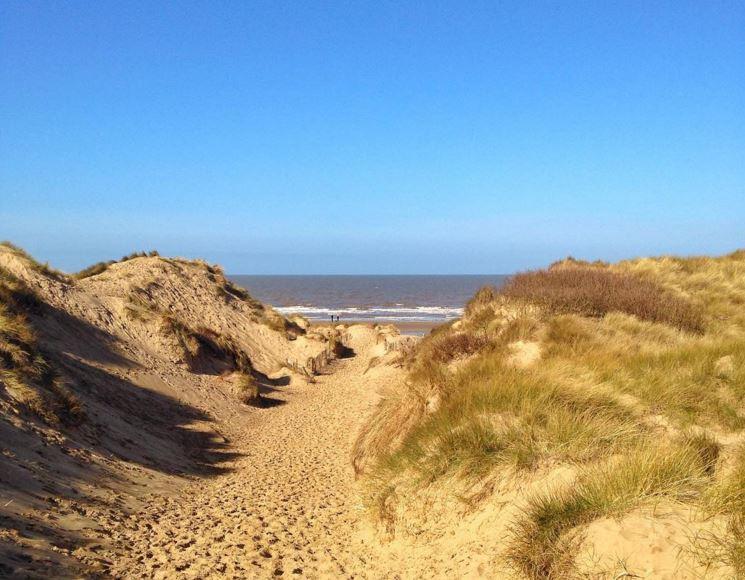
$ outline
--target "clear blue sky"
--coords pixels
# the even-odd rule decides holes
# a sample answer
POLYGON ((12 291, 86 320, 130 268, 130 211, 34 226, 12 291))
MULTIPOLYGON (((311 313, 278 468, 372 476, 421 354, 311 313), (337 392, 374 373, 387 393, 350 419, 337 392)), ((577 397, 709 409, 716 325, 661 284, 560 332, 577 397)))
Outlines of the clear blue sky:
POLYGON ((0 5, 0 234, 67 271, 143 248, 220 262, 232 273, 502 273, 543 264, 565 255, 609 259, 661 253, 722 253, 745 245, 745 1, 431 2, 123 2, 48 2, 4 0, 0 5))

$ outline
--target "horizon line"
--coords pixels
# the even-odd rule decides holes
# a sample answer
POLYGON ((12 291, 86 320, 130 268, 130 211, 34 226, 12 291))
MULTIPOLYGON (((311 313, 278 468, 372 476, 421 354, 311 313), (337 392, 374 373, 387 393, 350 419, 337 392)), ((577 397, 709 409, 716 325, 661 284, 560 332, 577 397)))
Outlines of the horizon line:
POLYGON ((381 274, 369 273, 361 274, 345 273, 323 274, 318 273, 308 274, 242 274, 226 273, 227 276, 263 276, 268 277, 272 276, 295 277, 315 276, 336 277, 347 277, 351 276, 358 277, 380 277, 389 276, 387 277, 419 276, 423 277, 428 276, 447 276, 451 277, 466 276, 507 276, 515 274, 513 273, 501 273, 497 274, 491 273, 467 273, 461 274, 449 273, 421 273, 403 274, 397 273, 381 274))

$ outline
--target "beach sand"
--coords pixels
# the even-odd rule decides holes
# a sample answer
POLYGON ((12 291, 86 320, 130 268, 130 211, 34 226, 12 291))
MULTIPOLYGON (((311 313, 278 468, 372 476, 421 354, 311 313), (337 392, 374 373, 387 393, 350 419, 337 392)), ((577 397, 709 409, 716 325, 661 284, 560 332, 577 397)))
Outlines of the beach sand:
POLYGON ((344 321, 343 318, 341 322, 335 323, 319 321, 311 321, 312 326, 328 327, 333 326, 354 324, 387 325, 395 326, 401 334, 415 336, 425 336, 434 328, 445 323, 441 321, 421 321, 411 322, 377 319, 374 321, 371 320, 367 321, 364 320, 344 321))

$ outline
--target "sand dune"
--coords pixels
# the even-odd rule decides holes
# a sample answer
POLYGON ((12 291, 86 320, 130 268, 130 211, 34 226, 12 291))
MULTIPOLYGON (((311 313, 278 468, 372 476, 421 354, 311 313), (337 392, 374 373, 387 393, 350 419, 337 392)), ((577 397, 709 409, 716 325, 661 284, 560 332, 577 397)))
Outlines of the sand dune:
MULTIPOLYGON (((701 321, 677 304, 687 328, 675 329, 668 320, 648 322, 615 312, 603 317, 556 316, 530 308, 517 311, 502 297, 486 289, 473 300, 464 318, 419 342, 390 327, 366 325, 309 327, 303 319, 287 320, 227 281, 220 269, 203 263, 144 256, 112 264, 81 280, 54 272, 13 248, 0 245, 0 577, 203 578, 265 578, 283 576, 318 578, 588 577, 725 578, 736 575, 742 489, 735 489, 742 458, 741 402, 735 396, 742 367, 740 292, 743 278, 740 254, 686 266, 713 269, 735 298, 718 306, 724 314, 707 318, 708 331, 696 330, 701 321), (677 398, 671 395, 664 410, 645 403, 646 390, 622 392, 573 367, 591 354, 618 344, 642 357, 683 346, 707 358, 695 378, 719 387, 715 398, 705 400, 695 391, 703 416, 735 427, 693 431, 676 423, 677 398), (564 526, 553 536, 537 537, 541 525, 557 521, 564 526), (556 500, 567 522, 540 515, 556 500), (595 350, 576 351, 577 341, 613 336, 591 344, 595 350), (596 452, 615 437, 628 444, 596 452), (550 413, 563 413, 561 421, 550 422, 550 413), (565 382, 549 390, 546 379, 565 382)), ((700 291, 700 279, 674 268, 680 287, 700 291)), ((666 367, 662 388, 676 389, 681 381, 666 367)), ((614 351, 590 362, 615 365, 622 355, 614 351)))
MULTIPOLYGON (((365 357, 332 364, 337 332, 332 329, 307 334, 294 327, 280 328, 281 317, 246 297, 225 295, 225 282, 220 273, 203 264, 144 257, 111 266, 106 272, 78 282, 50 275, 16 252, 2 247, 0 259, 4 280, 21 285, 41 301, 37 310, 27 313, 39 353, 65 382, 85 414, 77 425, 34 414, 28 396, 52 404, 49 386, 13 367, 3 373, 2 409, 1 531, 0 570, 5 574, 60 576, 96 573, 124 577, 143 574, 177 572, 189 561, 194 574, 263 570, 268 576, 281 568, 339 571, 349 551, 320 539, 332 535, 348 539, 349 518, 359 514, 348 489, 353 479, 346 446, 375 391, 348 379, 365 357), (242 404, 235 390, 235 377, 249 372, 263 393, 258 408, 242 404), (204 335, 227 350, 223 351, 201 342, 204 335), (193 353, 182 342, 195 338, 198 349, 193 353), (313 374, 332 372, 311 385, 313 374), (177 333, 162 321, 175 318, 177 333)), ((364 351, 376 332, 367 328, 361 346, 364 351)))

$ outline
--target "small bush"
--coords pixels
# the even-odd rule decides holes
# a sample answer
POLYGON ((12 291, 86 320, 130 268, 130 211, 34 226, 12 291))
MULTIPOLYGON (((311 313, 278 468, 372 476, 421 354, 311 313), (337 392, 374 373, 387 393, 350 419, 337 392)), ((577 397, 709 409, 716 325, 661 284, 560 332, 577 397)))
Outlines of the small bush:
POLYGON ((445 364, 459 357, 473 355, 489 345, 489 339, 484 333, 462 332, 458 332, 437 336, 432 339, 429 346, 429 351, 431 359, 435 362, 445 364))
POLYGON ((613 272, 599 267, 577 267, 573 266, 534 271, 515 275, 499 290, 500 294, 509 298, 535 303, 555 314, 578 314, 586 316, 601 317, 610 312, 622 312, 648 321, 665 323, 690 332, 701 333, 704 326, 702 313, 688 301, 675 295, 652 281, 637 275, 613 272))
POLYGON ((465 311, 466 317, 472 314, 476 311, 494 302, 499 297, 499 292, 497 288, 493 286, 484 286, 478 290, 472 298, 466 304, 465 311))

